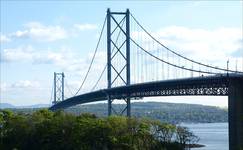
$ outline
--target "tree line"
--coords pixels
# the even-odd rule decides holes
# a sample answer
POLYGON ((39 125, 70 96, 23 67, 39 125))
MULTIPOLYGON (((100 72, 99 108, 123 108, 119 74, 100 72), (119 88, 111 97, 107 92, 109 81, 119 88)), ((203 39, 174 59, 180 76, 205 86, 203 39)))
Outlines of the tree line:
POLYGON ((192 133, 188 128, 167 123, 163 123, 159 121, 147 119, 128 118, 121 116, 99 117, 92 114, 85 113, 80 115, 75 115, 61 111, 53 112, 46 109, 41 109, 30 114, 14 113, 9 110, 0 110, 0 149, 7 150, 26 150, 30 149, 39 150, 112 150, 150 150, 154 149, 159 150, 181 150, 190 144, 198 143, 199 138, 192 133))

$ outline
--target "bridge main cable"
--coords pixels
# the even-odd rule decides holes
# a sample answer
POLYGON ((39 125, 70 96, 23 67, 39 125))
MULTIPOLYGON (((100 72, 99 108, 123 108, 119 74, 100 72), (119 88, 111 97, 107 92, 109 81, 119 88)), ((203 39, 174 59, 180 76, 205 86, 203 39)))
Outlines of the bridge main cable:
POLYGON ((211 68, 217 70, 219 70, 227 72, 235 73, 239 73, 243 74, 243 72, 239 71, 237 71, 221 68, 212 66, 204 64, 188 58, 172 50, 160 42, 149 33, 138 21, 132 14, 131 12, 130 14, 131 16, 134 20, 142 29, 146 33, 155 41, 160 45, 172 53, 184 59, 197 64, 205 67, 211 68))
POLYGON ((216 73, 205 71, 196 70, 192 69, 179 66, 166 61, 154 55, 146 50, 137 43, 131 38, 130 39, 131 41, 140 48, 146 53, 156 59, 160 61, 169 65, 177 68, 186 70, 196 72, 210 74, 218 74, 216 73))
POLYGON ((81 85, 78 90, 75 94, 74 96, 76 96, 82 88, 87 78, 93 63, 98 49, 100 41, 101 41, 101 39, 104 29, 107 18, 106 16, 102 27, 102 28, 99 38, 98 43, 97 43, 95 51, 90 64, 85 76, 85 77, 81 85))

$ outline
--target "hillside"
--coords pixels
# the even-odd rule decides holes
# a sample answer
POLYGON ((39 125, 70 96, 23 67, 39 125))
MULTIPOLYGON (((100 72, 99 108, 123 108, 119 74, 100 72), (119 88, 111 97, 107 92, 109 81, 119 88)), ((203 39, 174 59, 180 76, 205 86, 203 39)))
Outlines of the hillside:
MULTIPOLYGON (((151 102, 135 102, 137 103, 132 103, 132 115, 139 118, 145 117, 148 118, 157 119, 163 121, 163 122, 178 123, 184 122, 185 123, 202 123, 223 122, 227 122, 228 120, 228 114, 227 110, 216 107, 192 104, 181 104, 173 103, 151 102)), ((85 112, 93 113, 99 116, 104 117, 102 116, 107 116, 107 104, 92 104, 88 105, 80 105, 69 108, 66 111, 78 114, 85 112)), ((119 110, 123 110, 121 109, 126 105, 119 104, 114 105, 114 107, 119 110)))
POLYGON ((12 108, 10 109, 15 108, 21 109, 24 108, 43 108, 51 106, 48 104, 41 104, 29 105, 17 106, 7 103, 0 103, 0 109, 12 108))
POLYGON ((15 106, 8 103, 0 103, 0 109, 11 108, 15 108, 15 106))

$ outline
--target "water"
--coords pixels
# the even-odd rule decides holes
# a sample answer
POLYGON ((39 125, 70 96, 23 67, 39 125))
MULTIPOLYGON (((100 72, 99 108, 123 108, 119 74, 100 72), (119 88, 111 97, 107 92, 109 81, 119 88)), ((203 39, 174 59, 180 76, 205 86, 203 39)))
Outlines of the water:
POLYGON ((201 124, 181 124, 184 126, 188 127, 193 133, 199 137, 200 137, 200 142, 199 140, 198 144, 202 144, 206 146, 206 147, 191 149, 194 150, 228 150, 228 123, 203 123, 201 124))

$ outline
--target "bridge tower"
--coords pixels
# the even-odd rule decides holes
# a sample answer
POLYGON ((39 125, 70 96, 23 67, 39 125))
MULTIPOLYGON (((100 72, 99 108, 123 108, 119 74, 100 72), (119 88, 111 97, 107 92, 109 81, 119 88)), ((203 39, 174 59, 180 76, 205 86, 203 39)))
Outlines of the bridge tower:
POLYGON ((54 99, 52 103, 54 104, 52 105, 54 105, 59 102, 64 100, 64 73, 62 72, 63 73, 58 73, 54 72, 54 99))
MULTIPOLYGON (((114 87, 114 83, 118 80, 120 79, 122 81, 123 85, 130 85, 130 13, 128 8, 125 12, 111 12, 109 8, 107 11, 107 68, 108 66, 107 73, 108 85, 108 89, 114 87), (122 44, 119 44, 116 42, 114 34, 116 31, 120 31, 122 35, 124 38, 122 44), (125 62, 124 66, 120 68, 116 66, 113 60, 116 56, 117 58, 120 54, 120 58, 125 62), (122 25, 125 21, 125 28, 124 30, 122 25), (113 50, 117 51, 116 52, 115 51, 113 55, 113 50), (120 20, 121 16, 123 18, 120 20)), ((114 113, 118 115, 122 115, 126 110, 127 114, 126 115, 130 117, 131 113, 130 99, 129 96, 125 99, 124 100, 126 104, 125 108, 122 111, 118 112, 112 107, 112 103, 115 101, 109 96, 109 92, 108 95, 108 115, 110 115, 114 113)))

